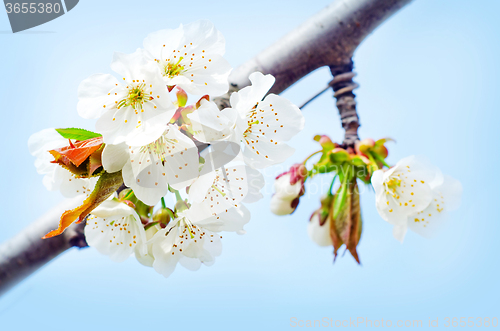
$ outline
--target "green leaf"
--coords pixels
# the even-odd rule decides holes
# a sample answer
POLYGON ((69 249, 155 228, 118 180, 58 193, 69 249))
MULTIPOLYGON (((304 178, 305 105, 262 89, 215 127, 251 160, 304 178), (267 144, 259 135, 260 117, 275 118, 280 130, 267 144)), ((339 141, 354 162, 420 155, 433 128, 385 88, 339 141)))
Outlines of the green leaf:
POLYGON ((102 135, 94 132, 83 129, 77 128, 62 128, 58 129, 55 129, 63 138, 68 139, 73 139, 81 141, 85 140, 102 136, 102 135))
POLYGON ((348 188, 347 182, 343 182, 338 192, 335 196, 334 202, 333 205, 333 219, 337 219, 339 214, 341 211, 345 206, 346 198, 347 198, 348 188))

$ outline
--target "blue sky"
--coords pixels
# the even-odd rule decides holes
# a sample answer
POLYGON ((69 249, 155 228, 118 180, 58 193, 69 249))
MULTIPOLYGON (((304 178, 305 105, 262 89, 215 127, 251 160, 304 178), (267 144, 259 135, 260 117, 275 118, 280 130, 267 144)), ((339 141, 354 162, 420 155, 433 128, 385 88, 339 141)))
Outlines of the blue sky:
MULTIPOLYGON (((398 142, 389 145, 391 164, 411 154, 424 154, 445 173, 461 180, 464 188, 462 207, 452 214, 444 231, 430 241, 410 232, 403 245, 392 238, 392 228, 376 213, 373 192, 362 195, 363 233, 358 250, 363 264, 359 267, 347 253, 332 265, 332 249, 316 247, 307 237, 306 224, 322 193, 310 189, 293 216, 276 217, 267 210, 271 194, 250 207, 252 219, 244 236, 225 234, 223 252, 214 265, 194 272, 179 267, 168 280, 131 259, 118 265, 92 249, 68 251, 0 299, 0 324, 4 330, 61 329, 71 326, 71 330, 158 328, 162 330, 194 329, 209 330, 289 330, 292 316, 300 320, 366 318, 374 320, 422 320, 427 326, 429 318, 438 319, 442 329, 446 317, 499 317, 499 259, 498 174, 499 109, 498 102, 500 3, 496 1, 452 1, 416 0, 372 33, 355 53, 358 109, 362 125, 359 132, 362 138, 392 137, 398 142)), ((76 112, 78 83, 93 73, 108 72, 113 51, 133 52, 149 32, 204 18, 211 19, 226 38, 227 59, 236 68, 329 3, 325 1, 306 2, 300 1, 191 1, 189 5, 168 1, 82 0, 69 14, 24 33, 11 34, 7 14, 0 14, 2 125, 0 147, 3 154, 0 166, 0 242, 7 240, 63 199, 58 192, 47 193, 28 153, 27 140, 32 133, 48 127, 78 126, 93 129, 93 121, 80 119, 76 112)), ((315 149, 314 134, 328 134, 337 141, 343 136, 331 91, 326 93, 304 109, 306 128, 290 143, 297 151, 285 166, 302 160, 315 149)), ((319 69, 282 94, 299 105, 331 80, 328 69, 319 69)), ((265 170, 268 194, 275 176, 284 166, 265 170)))

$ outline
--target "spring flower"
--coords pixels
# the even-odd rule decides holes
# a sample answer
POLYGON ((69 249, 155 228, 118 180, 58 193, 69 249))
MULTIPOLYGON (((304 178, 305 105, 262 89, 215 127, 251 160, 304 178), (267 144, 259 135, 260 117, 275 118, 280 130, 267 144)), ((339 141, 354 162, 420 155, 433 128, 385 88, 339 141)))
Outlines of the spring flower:
POLYGON ((126 204, 115 200, 111 199, 103 202, 102 204, 92 211, 91 215, 87 218, 87 222, 84 230, 87 243, 92 247, 96 248, 101 254, 108 255, 114 262, 121 262, 125 260, 136 251, 141 256, 145 256, 147 252, 145 231, 140 218, 133 208, 126 204))
POLYGON ((189 200, 195 202, 201 203, 209 207, 211 215, 215 215, 222 211, 226 211, 231 208, 238 208, 241 202, 245 202, 249 203, 254 202, 262 198, 260 191, 265 184, 264 178, 260 172, 246 165, 226 165, 226 166, 212 171, 199 177, 189 188, 189 200))
POLYGON ((192 140, 179 131, 178 125, 168 125, 160 137, 152 143, 144 146, 106 145, 102 155, 102 162, 106 171, 111 172, 122 170, 124 183, 133 190, 137 198, 147 204, 154 207, 168 191, 168 185, 176 189, 181 189, 191 184, 198 176, 199 159, 197 147, 192 140))
POLYGON ((230 98, 231 108, 224 109, 216 116, 208 116, 202 113, 208 107, 210 112, 214 113, 213 105, 206 104, 205 108, 201 107, 189 116, 195 128, 203 128, 202 133, 195 137, 200 140, 207 142, 205 138, 217 136, 216 132, 211 132, 207 130, 221 131, 219 139, 229 140, 239 144, 243 142, 243 156, 246 163, 255 168, 262 168, 285 161, 295 150, 284 143, 301 131, 304 125, 304 118, 299 109, 289 101, 274 94, 266 95, 272 86, 275 80, 273 76, 255 72, 249 76, 252 85, 233 93, 230 98), (230 130, 226 133, 228 125, 230 130))
POLYGON ((228 78, 231 68, 229 64, 223 57, 225 50, 225 40, 221 33, 216 29, 212 23, 206 20, 200 20, 186 25, 182 25, 174 30, 162 30, 149 34, 144 41, 144 47, 153 57, 160 69, 166 84, 170 86, 177 85, 190 94, 201 95, 209 94, 213 96, 221 95, 227 92, 229 87, 228 78))
POLYGON ((173 272, 178 262, 189 270, 198 270, 202 264, 209 266, 215 262, 215 258, 221 254, 222 247, 219 232, 223 231, 240 232, 243 230, 243 225, 249 221, 250 216, 248 211, 243 205, 239 208, 233 208, 216 216, 210 216, 202 205, 194 204, 188 209, 178 213, 178 217, 170 222, 165 229, 159 230, 152 239, 152 250, 154 258, 153 267, 157 272, 167 277, 173 272))
POLYGON ((393 231, 394 237, 402 243, 408 228, 417 233, 425 237, 431 237, 443 224, 450 211, 456 210, 459 206, 461 201, 462 187, 461 183, 457 180, 449 176, 445 175, 440 177, 431 185, 432 193, 432 197, 428 206, 423 210, 409 216, 403 224, 394 226, 393 231))
POLYGON ((307 175, 307 170, 303 164, 294 164, 289 171, 277 176, 274 184, 275 192, 271 199, 270 207, 272 212, 277 215, 285 215, 293 213, 298 205, 300 197, 305 193, 304 182, 307 175))
POLYGON ((96 124, 96 130, 103 135, 104 144, 119 144, 123 142, 129 145, 145 145, 154 141, 163 133, 165 126, 174 114, 176 108, 170 99, 169 94, 157 65, 146 57, 143 51, 139 49, 132 54, 115 53, 111 68, 124 78, 120 81, 110 74, 97 74, 89 77, 80 84, 78 91, 79 102, 77 107, 79 115, 85 118, 99 118, 96 124))
POLYGON ((393 167, 386 171, 378 170, 374 172, 371 180, 376 196, 376 206, 379 213, 383 219, 392 224, 398 225, 404 223, 409 215, 414 214, 426 208, 429 204, 432 198, 432 193, 431 186, 437 178, 439 174, 439 170, 427 162, 425 158, 416 156, 411 156, 401 160, 393 167))
POLYGON ((395 238, 402 242, 408 228, 423 235, 427 235, 434 231, 435 227, 439 225, 446 211, 457 209, 462 191, 461 184, 456 180, 447 176, 443 176, 438 168, 428 163, 424 157, 411 156, 401 160, 392 168, 386 171, 379 170, 374 173, 371 180, 376 196, 376 207, 383 219, 394 225, 393 233, 395 238))
POLYGON ((98 178, 76 178, 71 172, 52 162, 55 158, 48 152, 51 150, 64 147, 68 145, 68 140, 64 138, 53 128, 48 128, 33 134, 28 141, 28 147, 31 154, 36 157, 35 164, 38 173, 44 175, 43 182, 44 186, 50 191, 55 191, 59 190, 63 196, 68 198, 75 197, 79 195, 86 197, 91 193, 95 186, 98 178))

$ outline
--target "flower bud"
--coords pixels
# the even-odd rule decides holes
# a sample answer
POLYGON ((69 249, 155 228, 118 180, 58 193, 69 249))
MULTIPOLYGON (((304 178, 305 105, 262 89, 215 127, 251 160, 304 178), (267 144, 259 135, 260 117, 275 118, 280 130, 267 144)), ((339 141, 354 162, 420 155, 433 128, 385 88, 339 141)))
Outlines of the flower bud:
POLYGON ((349 160, 349 154, 345 149, 341 148, 336 148, 331 151, 330 158, 331 162, 336 163, 341 163, 346 161, 349 160))
POLYGON ((279 198, 275 193, 271 199, 270 208, 272 213, 279 216, 286 215, 293 213, 298 203, 295 204, 295 206, 292 206, 295 199, 293 200, 287 200, 279 198))
POLYGON ((275 193, 272 198, 270 207, 272 212, 277 215, 285 215, 293 213, 298 205, 300 196, 301 196, 305 193, 304 182, 308 172, 306 168, 303 164, 296 164, 291 167, 289 171, 277 176, 275 182, 275 193))
POLYGON ((356 153, 365 156, 367 156, 369 150, 371 150, 374 146, 375 148, 375 141, 372 139, 368 138, 360 141, 357 141, 355 145, 355 149, 356 153))
POLYGON ((316 243, 320 246, 332 246, 333 242, 330 233, 330 227, 331 219, 329 216, 330 211, 330 207, 333 201, 334 196, 330 194, 325 194, 321 199, 321 206, 311 215, 308 227, 308 233, 310 238, 316 243))
POLYGON ((310 238, 315 243, 320 246, 332 246, 333 242, 330 233, 330 227, 331 219, 326 213, 325 221, 322 225, 322 214, 320 211, 319 213, 315 212, 312 216, 308 225, 307 231, 310 238))
POLYGON ((314 138, 314 140, 319 142, 323 149, 330 150, 338 146, 339 145, 335 143, 326 135, 316 135, 314 138))
POLYGON ((153 215, 153 220, 154 222, 158 222, 165 225, 169 223, 170 219, 170 213, 164 208, 163 208, 159 210, 153 215))

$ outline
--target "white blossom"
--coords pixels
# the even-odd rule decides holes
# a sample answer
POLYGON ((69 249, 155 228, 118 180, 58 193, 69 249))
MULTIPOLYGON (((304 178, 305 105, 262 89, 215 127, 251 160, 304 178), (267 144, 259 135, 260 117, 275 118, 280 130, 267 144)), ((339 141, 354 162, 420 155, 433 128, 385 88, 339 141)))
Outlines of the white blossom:
POLYGON ((213 104, 207 103, 188 116, 193 124, 193 129, 201 132, 194 136, 199 140, 207 142, 223 139, 232 141, 243 145, 243 156, 246 163, 255 168, 262 168, 285 161, 295 150, 285 143, 304 128, 304 118, 298 108, 286 99, 274 94, 265 95, 276 81, 273 76, 255 72, 249 76, 252 85, 233 93, 230 98, 231 108, 227 108, 217 114, 213 104))
POLYGON ((198 176, 199 159, 197 147, 192 140, 179 131, 178 125, 168 125, 162 134, 156 141, 144 146, 128 146, 124 144, 116 145, 105 145, 102 156, 102 161, 105 171, 114 172, 121 170, 125 185, 133 190, 137 198, 147 204, 153 206, 159 202, 161 198, 168 193, 168 185, 178 190, 190 185, 198 176))
POLYGON ((155 140, 163 133, 165 126, 174 114, 176 108, 170 99, 168 90, 162 78, 161 73, 155 63, 146 57, 143 50, 139 49, 132 54, 115 53, 111 67, 115 72, 122 76, 121 81, 108 74, 96 74, 89 77, 80 84, 78 91, 79 102, 77 107, 79 115, 85 118, 99 118, 96 124, 96 130, 103 135, 103 141, 107 144, 119 144, 123 142, 129 145, 145 145, 155 140))
MULTIPOLYGON (((231 208, 238 208, 242 202, 252 203, 262 198, 260 191, 265 184, 264 178, 260 172, 244 164, 236 164, 237 162, 232 163, 211 171, 199 177, 189 188, 189 200, 207 206, 210 210, 210 215, 215 215, 222 211, 226 211, 231 208)), ((210 156, 206 159, 211 160, 210 156)))
POLYGON ((379 170, 375 171, 371 180, 376 196, 376 206, 379 213, 383 219, 392 224, 398 225, 404 223, 409 215, 413 214, 422 210, 428 206, 432 198, 431 189, 431 183, 439 176, 439 170, 435 167, 429 164, 425 158, 416 156, 411 156, 401 160, 393 167, 387 171, 379 170))
POLYGON ((87 220, 84 232, 86 240, 90 247, 96 248, 101 254, 108 255, 114 262, 121 262, 125 260, 135 251, 141 256, 145 256, 147 252, 145 231, 140 218, 133 208, 126 204, 113 199, 108 199, 102 203, 95 209, 91 213, 87 220))
POLYGON ((444 176, 438 168, 430 164, 425 158, 417 156, 411 156, 401 160, 392 168, 386 171, 379 170, 374 173, 371 180, 376 196, 376 207, 383 219, 394 225, 393 234, 395 238, 402 242, 408 227, 418 233, 426 235, 432 232, 441 222, 443 211, 452 210, 458 206, 462 189, 460 183, 450 177, 444 176))
POLYGON ((432 187, 432 197, 428 206, 423 210, 408 216, 407 221, 401 225, 395 225, 393 229, 393 236, 402 243, 408 228, 420 235, 426 237, 430 237, 436 233, 444 223, 450 211, 456 210, 459 206, 461 201, 462 187, 461 183, 457 180, 449 176, 445 175, 433 183, 432 187))
POLYGON ((156 271, 166 277, 172 273, 178 263, 190 270, 198 270, 202 264, 209 266, 215 262, 215 258, 221 254, 222 247, 219 232, 223 231, 242 232, 244 224, 248 223, 250 216, 248 210, 243 206, 236 208, 232 208, 215 216, 211 216, 201 204, 193 204, 190 208, 185 211, 178 213, 178 217, 170 222, 165 229, 159 230, 152 239, 152 250, 154 258, 153 266, 156 271))
POLYGON ((228 76, 232 68, 223 57, 225 50, 225 40, 221 33, 216 29, 212 23, 206 20, 200 20, 172 30, 161 30, 150 34, 144 41, 144 47, 153 57, 160 69, 167 85, 178 85, 188 93, 198 95, 209 94, 213 96, 221 95, 229 91, 228 76))

